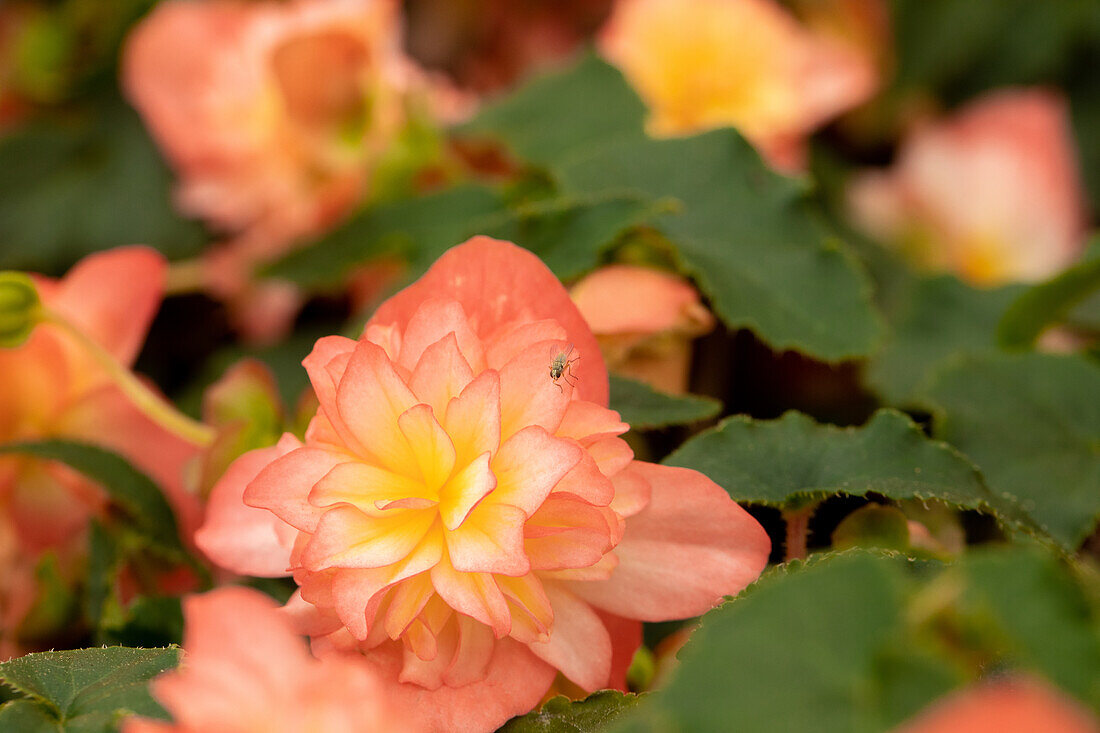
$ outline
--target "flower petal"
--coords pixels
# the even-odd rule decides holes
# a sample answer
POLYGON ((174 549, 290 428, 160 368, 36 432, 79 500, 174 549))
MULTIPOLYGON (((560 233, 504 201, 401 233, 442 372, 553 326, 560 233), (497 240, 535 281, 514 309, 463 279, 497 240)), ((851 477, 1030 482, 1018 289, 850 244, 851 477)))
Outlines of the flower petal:
POLYGON ((533 642, 527 646, 534 654, 559 670, 570 680, 589 692, 605 687, 610 677, 612 654, 612 645, 609 633, 597 614, 588 604, 566 589, 556 584, 549 583, 543 586, 554 610, 554 622, 548 642, 533 642))
POLYGON ((470 366, 460 351, 455 334, 451 332, 425 349, 410 378, 409 386, 419 400, 431 406, 436 416, 442 418, 450 401, 459 395, 474 378, 474 374, 470 366))
MULTIPOLYGON (((243 498, 246 505, 270 510, 283 520, 297 528, 309 532, 314 531, 322 512, 308 502, 308 496, 314 485, 337 465, 353 460, 350 455, 302 445, 293 449, 264 468, 245 488, 243 498)), ((298 444, 296 439, 287 432, 278 444, 289 448, 298 444)))
POLYGON ((497 640, 483 678, 461 687, 442 686, 435 690, 429 690, 415 684, 397 682, 403 663, 402 645, 391 643, 366 654, 384 683, 383 694, 396 708, 404 711, 410 726, 423 726, 426 730, 454 733, 480 733, 498 728, 511 718, 531 711, 549 688, 556 674, 554 669, 537 658, 523 645, 509 639, 497 640))
POLYGON ((533 343, 500 369, 501 403, 501 439, 505 440, 516 432, 528 426, 539 425, 552 434, 558 429, 573 392, 573 380, 564 375, 555 382, 551 377, 549 371, 552 361, 569 348, 569 344, 561 341, 545 341, 533 343))
POLYGON ((195 533, 195 543, 204 554, 216 564, 238 574, 262 577, 284 577, 289 575, 290 552, 294 537, 288 536, 286 523, 270 511, 247 506, 243 500, 244 488, 264 467, 283 454, 278 446, 247 452, 233 462, 212 489, 207 506, 205 522, 195 533))
POLYGON ((565 328, 567 335, 564 340, 572 343, 586 358, 574 368, 579 381, 577 391, 581 398, 603 405, 608 401, 607 373, 594 336, 558 279, 535 255, 510 243, 479 236, 449 250, 429 270, 422 278, 386 302, 377 311, 369 323, 384 325, 392 323, 407 325, 424 299, 443 296, 458 300, 480 338, 486 340, 514 320, 516 314, 523 314, 532 320, 554 319, 565 328))
POLYGON ((529 516, 539 508, 552 489, 581 459, 583 452, 574 442, 553 438, 540 426, 530 426, 517 432, 504 442, 499 451, 493 458, 491 466, 497 482, 496 488, 487 500, 492 503, 507 504, 520 509, 529 516))
POLYGON ((443 424, 455 447, 457 465, 466 465, 485 452, 496 453, 500 444, 500 386, 498 373, 489 370, 482 373, 464 389, 462 393, 448 404, 443 424))
POLYGON ((489 466, 490 453, 486 452, 459 471, 448 481, 440 492, 439 512, 444 525, 449 530, 453 530, 460 526, 477 504, 496 488, 497 480, 489 466))
POLYGON ((486 367, 481 341, 471 328, 461 304, 457 301, 444 298, 431 298, 421 303, 405 329, 398 363, 410 372, 414 370, 427 348, 449 335, 454 335, 459 351, 474 372, 480 372, 486 367))
POLYGON ((439 492, 450 476, 455 466, 456 452, 449 436, 436 419, 430 406, 425 404, 419 404, 410 408, 398 417, 398 427, 406 439, 419 469, 419 473, 428 491, 439 492))
POLYGON ((428 494, 422 483, 361 461, 350 461, 336 466, 326 474, 313 486, 308 495, 309 503, 322 509, 339 503, 349 503, 367 515, 377 515, 391 502, 407 498, 427 498, 428 494))
POLYGON ((75 265, 60 282, 48 304, 103 347, 123 365, 130 366, 137 356, 162 297, 168 264, 162 255, 147 246, 117 248, 87 256, 75 265))
POLYGON ((408 557, 414 548, 421 543, 437 517, 434 509, 398 509, 381 516, 368 516, 354 507, 343 505, 328 510, 321 516, 314 534, 305 549, 301 564, 310 571, 317 571, 332 567, 341 568, 378 568, 390 565, 408 557))
POLYGON ((569 405, 555 434, 559 437, 573 438, 583 443, 603 437, 620 435, 628 431, 630 426, 621 420, 619 413, 591 402, 580 400, 572 400, 569 405))
POLYGON ((488 626, 492 627, 497 638, 505 637, 510 631, 510 616, 505 598, 489 573, 465 572, 456 571, 449 562, 441 562, 432 568, 431 578, 438 594, 447 604, 460 613, 467 615, 488 626))
POLYGON ((462 525, 446 533, 446 541, 452 564, 457 571, 495 573, 511 576, 525 575, 531 568, 525 553, 523 543, 523 526, 526 516, 522 510, 506 504, 491 504, 483 501, 471 511, 462 525))
POLYGON ((392 471, 410 476, 418 475, 416 460, 406 438, 397 430, 399 416, 418 403, 415 397, 380 347, 367 341, 359 341, 336 392, 336 402, 340 417, 355 437, 364 454, 376 458, 378 463, 392 471))
POLYGON ((615 550, 620 563, 607 581, 570 583, 570 589, 598 608, 629 618, 658 621, 696 616, 708 610, 726 594, 735 594, 756 579, 765 566, 771 546, 765 530, 718 486, 698 472, 687 469, 637 462, 631 465, 652 485, 652 497, 645 509, 627 520, 625 535, 615 550))

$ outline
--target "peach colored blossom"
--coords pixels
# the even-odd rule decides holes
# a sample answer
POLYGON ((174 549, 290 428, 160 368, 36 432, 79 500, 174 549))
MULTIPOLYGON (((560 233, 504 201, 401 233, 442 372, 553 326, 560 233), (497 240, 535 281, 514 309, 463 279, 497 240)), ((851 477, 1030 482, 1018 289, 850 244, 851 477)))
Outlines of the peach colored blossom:
MULTIPOLYGON (((321 404, 302 443, 288 434, 263 458, 250 453, 239 459, 240 478, 226 481, 215 493, 237 494, 256 463, 280 453, 242 490, 245 504, 267 510, 295 531, 292 547, 265 529, 273 557, 256 564, 264 572, 284 562, 301 587, 287 608, 312 637, 315 652, 360 654, 383 675, 388 695, 435 730, 486 731, 535 706, 559 674, 585 691, 623 684, 630 658, 640 641, 640 622, 695 616, 754 580, 766 563, 770 544, 764 530, 716 484, 694 471, 639 462, 619 435, 629 429, 607 405, 608 379, 593 335, 558 280, 534 255, 510 244, 479 236, 445 254, 424 277, 379 307, 359 340, 323 337, 304 363, 321 404), (551 380, 551 358, 571 346, 578 357, 571 380, 551 380)), ((213 558, 245 571, 244 552, 213 558)), ((225 521, 222 532, 245 531, 242 527, 225 521)))
POLYGON ((173 716, 174 724, 132 717, 122 726, 123 733, 298 733, 309 730, 330 733, 358 733, 365 730, 380 733, 416 733, 418 728, 384 697, 384 688, 362 662, 342 656, 317 660, 310 655, 304 640, 295 634, 270 598, 256 591, 238 587, 226 587, 184 600, 185 632, 183 647, 185 654, 180 668, 163 674, 153 682, 153 694, 173 716))
POLYGON ((918 263, 932 270, 950 271, 978 285, 1042 279, 1072 262, 1084 245, 1083 196, 1065 101, 1056 93, 1039 89, 1012 89, 989 93, 948 119, 919 128, 905 142, 891 171, 866 173, 854 182, 849 197, 854 218, 868 233, 904 248, 918 263))
POLYGON ((179 201, 182 209, 230 232, 247 232, 244 248, 264 249, 326 225, 353 203, 361 192, 369 165, 384 149, 403 121, 401 94, 407 64, 399 49, 398 7, 392 0, 304 0, 248 2, 233 0, 171 0, 159 4, 131 33, 123 59, 123 86, 180 176, 179 201))
POLYGON ((571 289, 571 297, 596 336, 610 370, 646 382, 663 391, 677 393, 686 391, 691 362, 691 343, 694 338, 711 330, 715 319, 700 301, 698 293, 688 282, 672 274, 650 268, 628 265, 612 265, 600 269, 583 278, 571 289))
MULTIPOLYGON (((167 491, 186 533, 197 525, 200 508, 197 498, 183 489, 183 465, 197 453, 197 447, 158 426, 129 401, 83 346, 54 324, 43 323, 20 348, 0 350, 0 442, 63 438, 93 443, 120 453, 157 480, 167 491)), ((135 359, 160 301, 167 264, 159 254, 145 247, 127 247, 92 255, 80 261, 60 282, 38 277, 36 282, 42 302, 100 345, 121 364, 128 367, 135 359)), ((0 457, 0 500, 3 512, 12 517, 22 544, 33 552, 69 540, 103 504, 105 498, 97 487, 61 464, 13 456, 0 457)))
POLYGON ((963 691, 954 693, 934 703, 916 716, 913 720, 895 729, 894 733, 1041 733, 1100 733, 1100 722, 1083 706, 1039 679, 1027 677, 1014 677, 982 683, 963 691))
POLYGON ((406 125, 411 109, 423 105, 425 115, 456 104, 401 52, 400 4, 394 0, 166 0, 137 25, 128 40, 123 57, 123 88, 178 174, 177 202, 183 213, 203 219, 226 237, 201 268, 204 287, 230 304, 235 323, 251 341, 272 341, 285 333, 300 304, 300 294, 287 283, 253 282, 255 267, 284 253, 304 238, 322 232, 343 218, 369 193, 372 172, 406 125))
POLYGON ((650 129, 655 135, 686 135, 724 126, 736 127, 777 169, 796 170, 803 165, 803 138, 832 117, 865 101, 877 87, 876 68, 866 56, 829 34, 814 35, 772 0, 618 0, 613 15, 601 32, 600 47, 605 56, 622 70, 651 110, 650 129))

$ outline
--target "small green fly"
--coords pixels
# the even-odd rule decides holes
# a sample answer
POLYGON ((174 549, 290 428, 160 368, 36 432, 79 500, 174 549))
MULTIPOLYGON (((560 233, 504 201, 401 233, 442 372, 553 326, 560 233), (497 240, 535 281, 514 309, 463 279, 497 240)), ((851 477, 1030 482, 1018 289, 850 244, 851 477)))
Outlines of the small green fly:
POLYGON ((568 357, 572 354, 574 347, 572 342, 566 351, 557 353, 553 358, 549 367, 549 371, 552 381, 558 388, 561 393, 562 389, 558 381, 564 376, 568 384, 575 386, 577 377, 572 372, 571 365, 579 359, 579 355, 571 359, 568 357), (570 376, 574 380, 570 382, 570 376))

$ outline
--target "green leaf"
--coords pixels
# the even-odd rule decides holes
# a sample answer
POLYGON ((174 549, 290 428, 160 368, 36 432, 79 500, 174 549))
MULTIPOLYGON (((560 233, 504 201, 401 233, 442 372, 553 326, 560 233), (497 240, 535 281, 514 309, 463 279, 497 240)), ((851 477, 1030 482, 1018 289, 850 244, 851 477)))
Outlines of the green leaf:
POLYGON ((893 729, 941 696, 983 677, 1013 671, 1044 677, 1096 709, 1100 706, 1100 635, 1095 624, 1097 607, 1091 604, 1082 584, 1056 554, 1035 544, 1027 547, 991 547, 974 550, 952 565, 917 563, 902 557, 851 551, 819 556, 805 563, 789 563, 769 572, 737 598, 703 616, 698 630, 679 654, 680 664, 665 688, 644 697, 614 731, 811 731, 826 733, 868 733, 893 729))
POLYGON ((0 730, 22 733, 60 733, 65 730, 59 722, 48 709, 34 701, 26 699, 17 699, 6 703, 0 706, 0 730))
POLYGON ((972 552, 963 558, 959 567, 949 572, 966 577, 966 588, 958 602, 959 611, 974 618, 972 625, 989 655, 1012 667, 1036 670, 1096 709, 1100 709, 1100 634, 1097 629, 1095 609, 1090 609, 1082 589, 1057 559, 1032 547, 1019 547, 995 552, 972 552))
POLYGON ((635 695, 628 695, 612 690, 601 690, 580 701, 572 701, 561 695, 549 700, 538 710, 511 720, 499 729, 499 733, 594 733, 605 730, 625 713, 636 706, 641 698, 635 695))
POLYGON ((461 135, 499 138, 518 156, 528 162, 547 165, 558 162, 562 157, 587 148, 597 148, 614 141, 642 137, 646 107, 623 79, 619 71, 592 54, 585 54, 576 64, 565 70, 536 78, 503 100, 484 106, 475 119, 456 130, 461 135))
POLYGON ((972 288, 952 276, 922 278, 913 284, 906 299, 899 306, 891 319, 893 328, 881 350, 872 356, 868 363, 867 382, 889 404, 907 406, 914 402, 919 386, 936 367, 952 356, 994 350, 997 324, 1006 307, 1018 296, 1023 288, 1015 285, 986 290, 972 288))
POLYGON ((633 731, 815 731, 819 733, 850 733, 871 730, 874 700, 866 694, 875 681, 874 655, 900 631, 904 588, 893 565, 869 556, 855 555, 764 578, 751 591, 704 616, 701 627, 680 653, 681 664, 665 689, 649 695, 621 729, 633 731), (777 653, 776 643, 782 639, 783 653, 777 653))
POLYGON ((1054 0, 1038 5, 1030 0, 1004 0, 975 3, 970 0, 893 0, 893 25, 897 30, 897 68, 895 85, 904 89, 939 90, 954 100, 969 97, 992 87, 1048 81, 1064 69, 1077 44, 1086 13, 1091 12, 1087 0, 1054 0))
POLYGON ((859 264, 807 209, 803 184, 768 171, 753 148, 732 130, 721 130, 690 138, 662 140, 629 140, 604 147, 560 165, 558 171, 565 190, 587 194, 632 193, 665 202, 672 212, 654 218, 653 223, 677 248, 682 266, 712 300, 716 313, 732 328, 749 328, 776 349, 795 349, 830 362, 869 354, 879 338, 882 324, 872 304, 869 280, 859 264))
POLYGON ((1063 321, 1078 304, 1100 289, 1100 235, 1093 239, 1089 251, 1083 261, 1043 283, 1031 287, 1014 300, 1005 312, 998 326, 997 335, 999 344, 1005 349, 1027 349, 1033 346, 1040 334, 1049 326, 1063 321))
POLYGON ((620 413, 621 419, 636 429, 652 429, 695 422, 713 417, 721 412, 722 403, 712 398, 693 395, 674 395, 656 391, 646 383, 612 374, 610 380, 611 395, 610 408, 620 413))
POLYGON ((935 410, 934 434, 958 448, 978 465, 992 492, 1019 501, 1024 510, 1066 550, 1075 550, 1096 525, 1100 504, 1100 367, 1085 357, 1034 354, 1018 355, 992 354, 960 360, 934 377, 926 394, 935 410))
POLYGON ((862 497, 871 491, 893 499, 937 499, 957 507, 996 510, 1012 517, 1014 508, 990 493, 971 464, 948 445, 929 439, 907 416, 887 408, 876 413, 866 425, 854 429, 817 424, 808 416, 792 411, 775 421, 757 421, 741 416, 733 417, 685 442, 663 463, 697 469, 725 488, 735 500, 781 506, 800 499, 840 493, 862 497))
POLYGON ((128 713, 166 720, 168 716, 149 694, 147 683, 157 675, 176 666, 179 660, 179 648, 141 649, 121 647, 106 647, 30 654, 0 664, 0 679, 28 698, 7 703, 0 710, 0 721, 40 725, 30 730, 71 731, 114 731, 119 720, 128 713), (52 719, 54 727, 43 727, 52 719))
POLYGON ((59 461, 99 483, 129 519, 131 523, 149 538, 164 548, 182 553, 186 552, 179 538, 175 517, 169 504, 156 484, 122 457, 97 446, 61 440, 50 440, 39 442, 0 444, 0 454, 22 454, 44 459, 59 461))
POLYGON ((533 202, 517 206, 497 223, 489 223, 481 233, 515 243, 535 253, 561 279, 573 279, 599 265, 601 252, 624 231, 647 221, 658 213, 662 207, 646 198, 627 194, 566 197, 533 202))
POLYGON ((207 239, 201 226, 184 220, 175 212, 171 199, 171 175, 136 115, 119 100, 90 110, 66 124, 48 122, 29 125, 0 140, 0 243, 0 267, 59 273, 81 257, 99 250, 139 241, 154 247, 172 259, 196 254, 207 239))
POLYGON ((182 641, 184 622, 180 599, 176 597, 158 596, 139 596, 130 602, 126 610, 113 617, 105 619, 97 634, 97 641, 105 644, 128 645, 164 645, 177 644, 182 641))
POLYGON ((645 222, 658 208, 652 201, 634 194, 562 197, 510 206, 502 194, 488 187, 469 184, 416 198, 375 205, 311 246, 296 251, 269 267, 266 274, 297 283, 310 291, 337 288, 358 267, 378 257, 395 254, 407 258, 413 275, 425 270, 446 250, 478 234, 509 240, 534 252, 561 278, 573 278, 598 265, 600 253, 624 230, 645 222))
POLYGON ((310 246, 296 251, 266 268, 264 274, 293 282, 308 290, 322 290, 340 287, 354 269, 376 258, 395 254, 415 258, 414 269, 426 267, 444 251, 469 236, 470 227, 499 216, 504 207, 502 197, 495 189, 481 185, 467 184, 423 196, 389 202, 370 207, 310 246))

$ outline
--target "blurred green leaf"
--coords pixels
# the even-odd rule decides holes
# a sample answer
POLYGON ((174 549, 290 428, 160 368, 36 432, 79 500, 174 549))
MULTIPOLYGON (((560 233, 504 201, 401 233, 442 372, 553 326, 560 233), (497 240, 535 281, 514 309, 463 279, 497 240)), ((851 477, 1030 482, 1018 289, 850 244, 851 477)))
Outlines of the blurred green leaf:
POLYGON ((294 282, 310 291, 338 288, 355 269, 379 257, 395 254, 409 261, 413 277, 424 271, 448 249, 478 234, 509 240, 534 252, 561 278, 573 278, 597 266, 601 252, 624 230, 643 222, 659 208, 654 203, 638 195, 574 196, 510 205, 503 194, 487 186, 464 184, 447 190, 415 198, 382 203, 368 209, 309 247, 296 251, 266 269, 266 274, 294 282))
POLYGON ((456 130, 462 135, 500 139, 520 158, 531 163, 547 165, 557 163, 564 157, 589 148, 596 148, 627 138, 644 137, 643 125, 646 107, 625 82, 619 71, 592 54, 585 54, 578 62, 564 70, 538 77, 503 99, 485 106, 474 119, 456 130))
POLYGON ((1036 354, 1014 355, 992 354, 961 359, 933 377, 926 395, 935 409, 934 435, 954 445, 977 464, 993 492, 1015 501, 1067 551, 1075 550, 1095 526, 1100 505, 1100 366, 1085 357, 1036 354))
POLYGON ((147 649, 108 647, 29 654, 0 664, 0 678, 27 698, 6 703, 0 709, 0 723, 29 727, 5 727, 4 731, 47 730, 54 732, 106 733, 117 730, 117 725, 125 715, 134 714, 165 720, 167 715, 148 693, 148 682, 159 674, 176 666, 179 660, 179 648, 147 649))
POLYGON ((1075 307, 1100 289, 1100 236, 1095 236, 1082 261, 1047 281, 1034 286, 1025 291, 1010 304, 998 325, 997 334, 999 344, 1005 349, 1026 349, 1031 347, 1046 328, 1065 319, 1075 307))
POLYGON ((976 620, 970 626, 976 630, 985 653, 1002 665, 1037 671, 1100 711, 1100 635, 1098 631, 1096 609, 1091 609, 1081 588, 1057 559, 1034 548, 1014 548, 1004 551, 973 552, 964 557, 958 568, 949 569, 948 573, 966 576, 966 587, 957 604, 959 613, 976 620))
POLYGON ((201 226, 181 218, 173 208, 170 189, 172 177, 136 115, 119 101, 112 101, 65 122, 36 122, 0 139, 0 243, 0 267, 59 273, 81 257, 98 250, 134 243, 148 244, 172 259, 196 254, 207 239, 201 226))
POLYGON ((418 197, 387 202, 368 208, 312 245, 296 251, 266 268, 263 274, 294 282, 310 291, 339 288, 354 269, 374 259, 395 254, 414 259, 414 268, 424 268, 448 248, 463 241, 471 227, 478 228, 480 222, 498 216, 503 209, 503 199, 496 190, 487 186, 467 184, 418 197))
POLYGON ((661 210, 660 204, 632 194, 566 197, 526 203, 516 207, 497 222, 491 223, 480 233, 513 242, 537 254, 560 279, 574 279, 599 265, 600 254, 624 231, 645 222, 661 210))
POLYGON ((1082 30, 1089 27, 1089 15, 1095 12, 1095 4, 1088 0, 1049 0, 1040 4, 1029 0, 998 0, 994 2, 975 2, 971 0, 892 0, 897 56, 896 86, 905 89, 931 88, 945 94, 952 101, 967 98, 987 89, 1002 86, 1040 83, 1051 80, 1065 72, 1080 44, 1088 38, 1082 30))
POLYGON ((626 712, 636 706, 641 698, 612 690, 601 690, 583 700, 573 701, 563 696, 554 697, 545 703, 539 710, 514 718, 500 728, 498 733, 595 733, 605 730, 626 712))
POLYGON ((1018 509, 989 491, 972 465, 949 445, 929 439, 906 415, 887 409, 878 411, 865 426, 854 428, 843 428, 815 423, 809 416, 793 411, 774 421, 757 421, 741 416, 732 417, 690 439, 662 462, 698 470, 726 489, 735 500, 781 506, 796 500, 839 493, 862 497, 871 491, 893 499, 939 500, 956 507, 993 511, 1005 519, 1014 519, 1018 509))
POLYGON ((1042 676, 1096 709, 1100 703, 1100 646, 1095 607, 1090 606, 1081 583, 1059 557, 1037 546, 978 548, 951 565, 917 564, 898 556, 852 551, 816 557, 805 563, 789 563, 769 572, 740 596, 704 616, 700 627, 679 655, 680 665, 665 688, 644 697, 615 731, 776 730, 863 733, 892 729, 946 693, 983 676, 1017 671, 1042 676))
POLYGON ((682 265, 713 302, 714 310, 730 327, 751 329, 775 349, 794 349, 825 360, 834 361, 867 355, 879 340, 882 325, 871 301, 871 285, 861 266, 808 210, 803 183, 770 172, 750 145, 732 130, 721 130, 689 138, 628 141, 606 146, 559 167, 565 190, 591 194, 613 192, 644 194, 666 202, 671 212, 658 217, 652 222, 677 248, 682 265))
POLYGON ((620 413, 621 419, 636 429, 652 429, 694 422, 713 417, 721 412, 722 406, 720 401, 711 398, 687 394, 675 395, 659 392, 642 382, 612 374, 610 378, 610 408, 620 413))
POLYGON ((666 687, 648 696, 617 730, 642 731, 815 731, 819 733, 856 733, 885 728, 876 725, 875 698, 867 694, 876 680, 875 654, 901 630, 904 587, 891 563, 857 554, 766 577, 741 597, 705 615, 698 631, 679 654, 680 665, 666 687), (782 653, 775 647, 781 641, 782 653))
POLYGON ((103 644, 155 646, 165 646, 182 643, 184 620, 180 599, 176 597, 160 596, 139 596, 131 601, 125 610, 110 618, 105 618, 103 623, 97 631, 97 641, 103 644))
POLYGON ((21 454, 61 462, 100 484, 114 502, 126 515, 134 527, 163 548, 181 553, 186 553, 179 537, 175 517, 170 506, 155 482, 120 456, 97 446, 61 440, 50 440, 33 443, 12 443, 0 445, 0 454, 21 454))
MULTIPOLYGON (((20 733, 59 733, 60 725, 49 709, 32 700, 24 699, 15 699, 0 706, 0 730, 13 731, 20 733)), ((107 727, 108 732, 114 729, 107 727)))
POLYGON ((914 402, 919 387, 933 369, 950 357, 962 354, 974 354, 995 349, 997 325, 1006 308, 1023 290, 1022 286, 1014 285, 985 290, 972 288, 951 275, 921 278, 908 287, 907 296, 896 307, 890 318, 893 327, 882 348, 869 359, 866 378, 871 388, 890 404, 906 407, 914 402))

